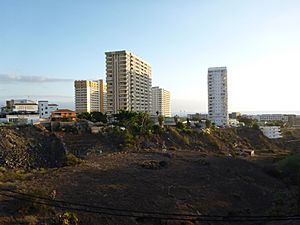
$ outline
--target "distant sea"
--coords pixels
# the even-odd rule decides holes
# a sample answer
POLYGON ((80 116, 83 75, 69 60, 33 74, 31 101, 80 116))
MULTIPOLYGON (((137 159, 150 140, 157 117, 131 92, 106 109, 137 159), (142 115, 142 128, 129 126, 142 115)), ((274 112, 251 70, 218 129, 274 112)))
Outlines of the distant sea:
MULTIPOLYGON (((294 111, 290 110, 292 111, 238 111, 241 112, 243 114, 253 115, 262 114, 291 114, 300 115, 300 111, 294 111)), ((172 115, 175 116, 175 115, 182 116, 186 116, 188 114, 193 114, 198 113, 203 114, 207 114, 207 112, 188 112, 183 111, 179 112, 172 112, 172 115)), ((229 113, 231 113, 230 111, 229 113)))
POLYGON ((252 115, 259 114, 293 114, 300 115, 300 111, 241 111, 242 114, 248 114, 252 115))

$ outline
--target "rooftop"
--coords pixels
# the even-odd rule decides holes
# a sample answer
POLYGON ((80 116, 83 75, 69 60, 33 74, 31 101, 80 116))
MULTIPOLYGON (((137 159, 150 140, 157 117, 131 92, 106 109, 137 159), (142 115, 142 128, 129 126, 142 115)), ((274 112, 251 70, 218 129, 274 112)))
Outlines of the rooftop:
POLYGON ((60 110, 56 110, 51 113, 58 113, 59 112, 64 113, 68 112, 69 113, 74 113, 76 112, 68 109, 58 109, 60 110))

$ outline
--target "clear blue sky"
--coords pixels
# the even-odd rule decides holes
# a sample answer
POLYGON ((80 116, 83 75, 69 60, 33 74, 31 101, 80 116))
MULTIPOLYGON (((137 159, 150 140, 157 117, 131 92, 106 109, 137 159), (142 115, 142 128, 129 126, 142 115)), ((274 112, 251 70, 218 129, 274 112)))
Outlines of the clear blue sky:
POLYGON ((300 57, 300 0, 293 0, 216 0, 212 1, 190 0, 112 0, 108 1, 90 0, 0 0, 0 103, 9 98, 18 98, 47 99, 67 107, 73 107, 73 79, 105 79, 105 64, 104 52, 110 50, 120 50, 125 49, 133 52, 152 65, 153 85, 158 85, 171 91, 173 111, 202 112, 207 111, 207 68, 214 66, 228 66, 229 111, 300 111, 299 96, 300 73, 298 68, 300 57))

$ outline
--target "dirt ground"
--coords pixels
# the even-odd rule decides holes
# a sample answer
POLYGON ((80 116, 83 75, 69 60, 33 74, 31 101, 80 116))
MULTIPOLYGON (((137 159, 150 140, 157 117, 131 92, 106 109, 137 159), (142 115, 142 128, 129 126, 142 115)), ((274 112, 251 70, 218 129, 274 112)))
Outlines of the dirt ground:
MULTIPOLYGON (((141 153, 129 152, 123 152, 109 153, 96 156, 89 156, 84 163, 76 166, 51 169, 45 173, 37 173, 23 180, 16 181, 15 186, 19 191, 26 190, 38 190, 49 195, 55 190, 56 194, 55 199, 97 206, 131 210, 137 210, 170 213, 189 213, 201 215, 268 215, 292 213, 296 206, 295 194, 293 187, 287 187, 282 181, 267 174, 263 170, 255 160, 241 159, 225 156, 207 155, 197 151, 169 151, 168 153, 156 152, 145 152, 141 153)), ((177 221, 165 219, 152 219, 141 215, 135 218, 103 215, 104 214, 87 213, 74 211, 78 216, 81 225, 116 224, 220 224, 240 224, 240 223, 222 222, 177 221)), ((0 212, 0 224, 15 224, 5 216, 9 211, 10 203, 7 199, 2 197, 0 212), (2 223, 5 219, 10 222, 2 223)), ((287 224, 282 222, 274 223, 259 222, 242 223, 243 224, 287 224)), ((14 219, 26 216, 31 215, 16 213, 14 219)), ((55 208, 55 213, 62 211, 55 208)), ((36 214, 39 219, 42 215, 36 214)))

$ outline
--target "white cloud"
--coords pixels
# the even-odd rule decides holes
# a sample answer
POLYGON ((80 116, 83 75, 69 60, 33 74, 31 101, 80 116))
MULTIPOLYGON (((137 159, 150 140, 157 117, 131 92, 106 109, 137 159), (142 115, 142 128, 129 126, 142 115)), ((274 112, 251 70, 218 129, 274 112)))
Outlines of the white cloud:
POLYGON ((58 78, 54 78, 43 76, 33 76, 29 75, 29 76, 9 74, 0 74, 0 81, 11 82, 22 82, 33 83, 37 83, 44 82, 42 83, 51 82, 69 82, 73 81, 72 79, 58 78))

